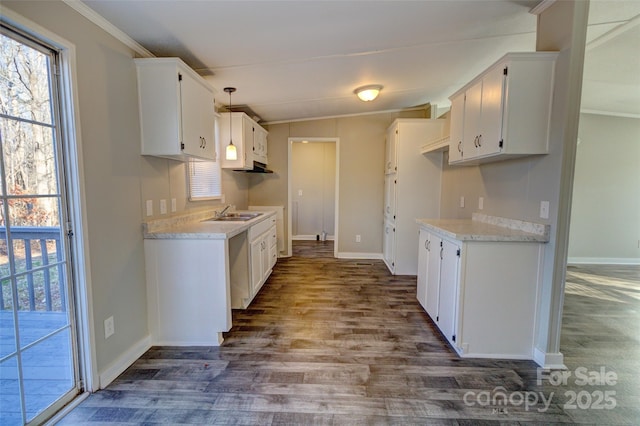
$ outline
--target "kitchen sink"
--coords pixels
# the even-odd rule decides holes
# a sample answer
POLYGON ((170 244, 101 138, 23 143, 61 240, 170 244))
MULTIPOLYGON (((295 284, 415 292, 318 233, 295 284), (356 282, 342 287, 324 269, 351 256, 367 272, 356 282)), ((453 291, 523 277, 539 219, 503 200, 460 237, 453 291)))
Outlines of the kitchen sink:
POLYGON ((259 216, 263 213, 229 213, 219 217, 213 217, 205 221, 247 221, 259 216))

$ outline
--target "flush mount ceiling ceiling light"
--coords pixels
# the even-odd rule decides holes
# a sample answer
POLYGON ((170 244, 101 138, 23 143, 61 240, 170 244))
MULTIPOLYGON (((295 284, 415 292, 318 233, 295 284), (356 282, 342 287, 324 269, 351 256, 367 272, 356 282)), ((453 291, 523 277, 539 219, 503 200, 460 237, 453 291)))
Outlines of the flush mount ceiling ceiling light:
POLYGON ((237 160, 237 150, 235 146, 232 141, 232 124, 231 119, 232 121, 231 100, 231 94, 237 90, 233 87, 225 87, 223 90, 229 94, 229 102, 228 106, 229 114, 229 119, 230 123, 229 128, 229 135, 230 139, 229 143, 226 148, 225 155, 226 160, 237 160))
POLYGON ((383 87, 382 85, 365 85, 367 86, 362 86, 354 90, 354 92, 360 100, 367 102, 372 101, 376 98, 383 87))

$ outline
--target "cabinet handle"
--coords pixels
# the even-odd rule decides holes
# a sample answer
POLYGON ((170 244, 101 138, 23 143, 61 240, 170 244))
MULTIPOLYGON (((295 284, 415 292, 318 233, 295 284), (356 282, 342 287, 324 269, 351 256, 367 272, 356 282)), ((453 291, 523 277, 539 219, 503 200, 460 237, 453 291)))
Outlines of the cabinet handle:
POLYGON ((387 206, 386 209, 387 213, 390 213, 390 206, 387 206))
POLYGON ((426 240, 425 243, 425 249, 428 251, 430 251, 430 240, 426 240))
POLYGON ((440 255, 440 259, 443 259, 443 252, 444 248, 442 247, 441 246, 440 255))
POLYGON ((475 136, 474 141, 474 145, 477 149, 478 145, 478 136, 475 136))
POLYGON ((457 149, 458 147, 458 151, 462 154, 463 150, 462 152, 462 141, 459 141, 458 145, 457 149))
POLYGON ((481 147, 482 145, 482 135, 479 135, 478 138, 478 147, 481 147))

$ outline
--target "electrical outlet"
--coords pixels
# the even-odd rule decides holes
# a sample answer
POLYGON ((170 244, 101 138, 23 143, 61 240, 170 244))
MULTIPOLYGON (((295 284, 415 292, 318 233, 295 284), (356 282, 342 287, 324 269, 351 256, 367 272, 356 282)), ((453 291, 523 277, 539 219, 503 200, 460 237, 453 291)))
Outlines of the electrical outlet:
POLYGON ((466 197, 462 196, 460 198, 460 208, 464 208, 465 206, 465 198, 466 197))
POLYGON ((153 201, 151 200, 146 200, 146 216, 152 216, 153 214, 153 201))
POLYGON ((483 210, 484 204, 484 199, 483 197, 479 197, 479 199, 478 206, 479 210, 483 210))
POLYGON ((167 202, 165 199, 161 199, 159 204, 160 208, 160 214, 162 215, 167 214, 167 202))
POLYGON ((298 191, 298 196, 301 197, 303 196, 303 191, 304 190, 300 189, 298 191))
POLYGON ((114 320, 113 316, 111 316, 105 320, 104 321, 104 329, 105 339, 109 338, 111 336, 115 333, 114 320))
POLYGON ((549 205, 549 201, 541 201, 540 206, 540 218, 545 219, 549 219, 549 210, 550 206, 549 205))
POLYGON ((361 234, 360 236, 359 234, 355 236, 355 241, 356 243, 360 243, 361 241, 361 234))
POLYGON ((176 212, 177 210, 177 203, 176 198, 172 198, 171 201, 171 212, 176 212))

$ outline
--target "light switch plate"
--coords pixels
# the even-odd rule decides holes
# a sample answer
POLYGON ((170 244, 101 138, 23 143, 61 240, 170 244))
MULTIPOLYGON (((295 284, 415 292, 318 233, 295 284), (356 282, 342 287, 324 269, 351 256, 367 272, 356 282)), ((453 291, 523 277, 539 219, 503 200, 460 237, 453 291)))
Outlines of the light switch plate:
POLYGON ((464 208, 465 206, 465 198, 466 197, 462 196, 460 198, 460 208, 464 208))
POLYGON ((540 218, 545 219, 549 219, 549 210, 550 206, 549 205, 549 201, 541 201, 540 206, 540 218))
POLYGON ((167 214, 167 202, 165 199, 161 199, 159 204, 160 208, 160 214, 162 215, 167 214))
POLYGON ((483 210, 484 204, 484 199, 483 197, 479 197, 479 199, 478 206, 479 210, 483 210))
POLYGON ((146 200, 146 216, 152 216, 153 214, 153 201, 151 200, 146 200))
POLYGON ((176 212, 177 208, 177 203, 176 198, 172 198, 171 201, 171 212, 176 212))

